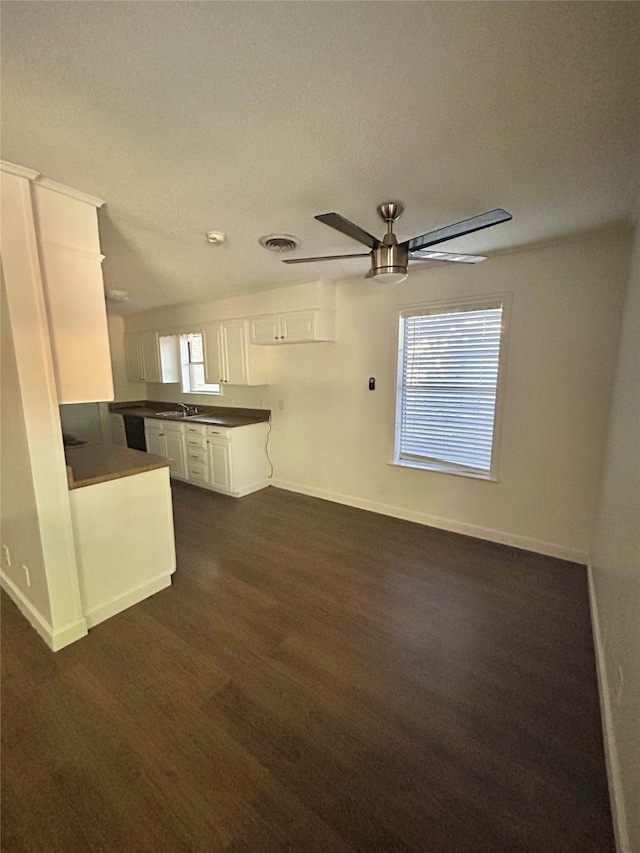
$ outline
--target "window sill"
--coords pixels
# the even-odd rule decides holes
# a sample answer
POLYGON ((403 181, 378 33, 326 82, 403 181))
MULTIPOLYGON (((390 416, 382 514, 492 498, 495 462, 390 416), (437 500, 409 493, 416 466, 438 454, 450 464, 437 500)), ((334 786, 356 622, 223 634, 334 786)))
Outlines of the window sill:
POLYGON ((462 470, 432 463, 428 463, 408 460, 391 460, 387 464, 391 466, 402 468, 407 468, 423 470, 437 473, 446 474, 491 482, 499 482, 499 478, 489 472, 485 473, 462 470))

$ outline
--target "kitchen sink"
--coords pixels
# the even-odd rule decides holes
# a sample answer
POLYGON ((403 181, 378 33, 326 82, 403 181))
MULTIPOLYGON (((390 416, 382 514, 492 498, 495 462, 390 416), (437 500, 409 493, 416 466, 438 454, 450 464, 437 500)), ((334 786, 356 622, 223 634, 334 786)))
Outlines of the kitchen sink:
POLYGON ((187 418, 193 416, 183 411, 166 411, 164 412, 159 412, 155 413, 155 417, 187 418))

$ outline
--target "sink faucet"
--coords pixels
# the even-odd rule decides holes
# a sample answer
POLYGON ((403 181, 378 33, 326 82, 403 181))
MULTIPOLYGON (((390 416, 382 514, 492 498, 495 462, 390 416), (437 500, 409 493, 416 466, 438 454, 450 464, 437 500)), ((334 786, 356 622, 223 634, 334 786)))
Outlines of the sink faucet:
POLYGON ((198 411, 197 407, 193 407, 183 403, 178 403, 178 404, 183 410, 183 414, 186 415, 190 412, 191 412, 197 415, 198 411))

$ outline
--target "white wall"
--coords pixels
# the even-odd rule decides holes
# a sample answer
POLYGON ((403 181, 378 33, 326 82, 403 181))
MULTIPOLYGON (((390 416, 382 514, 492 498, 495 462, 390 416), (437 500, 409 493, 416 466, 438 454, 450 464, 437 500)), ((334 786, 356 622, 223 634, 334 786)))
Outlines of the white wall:
MULTIPOLYGON (((331 288, 323 283, 313 283, 202 304, 178 307, 126 317, 126 327, 167 329, 196 322, 302 308, 311 296, 335 292, 337 341, 270 347, 273 381, 267 389, 250 389, 224 388, 233 404, 271 408, 274 424, 271 441, 275 485, 581 562, 587 558, 631 244, 629 231, 613 230, 566 242, 497 256, 477 266, 414 267, 407 282, 393 288, 360 278, 331 288), (513 294, 498 483, 388 465, 392 457, 395 393, 397 314, 399 308, 435 300, 500 292, 513 294), (367 391, 368 377, 376 377, 376 391, 367 391)), ((153 399, 178 400, 177 386, 147 386, 153 399)))
POLYGON ((1 507, 2 511, 0 536, 2 544, 9 549, 10 566, 3 553, 2 558, 2 571, 7 581, 22 593, 46 624, 51 624, 51 612, 32 476, 32 472, 11 327, 9 317, 4 281, 2 276, 1 329, 2 355, 1 360, 1 462, 1 507), (27 586, 23 564, 28 567, 31 585, 27 586))
POLYGON ((600 490, 594 537, 590 558, 591 589, 599 665, 600 685, 612 792, 615 807, 619 849, 628 853, 640 850, 640 224, 636 232, 634 259, 626 301, 600 490))
POLYGON ((2 465, 3 471, 2 531, 3 543, 9 546, 13 560, 29 569, 29 581, 25 572, 10 575, 2 568, 2 584, 33 625, 54 650, 88 633, 81 606, 57 394, 36 240, 29 181, 32 174, 15 166, 9 173, 2 167, 0 201, 2 206, 1 231, 4 284, 3 325, 3 345, 9 365, 3 378, 7 377, 7 406, 3 405, 2 465), (24 468, 17 471, 16 460, 23 460, 24 468), (17 482, 21 478, 30 478, 31 484, 17 482))
POLYGON ((74 403, 60 406, 60 418, 64 434, 93 443, 99 443, 103 441, 103 433, 101 420, 100 403, 74 403))
POLYGON ((415 267, 406 283, 392 289, 363 279, 337 287, 337 342, 277 349, 275 354, 277 383, 272 387, 273 452, 276 480, 294 489, 557 556, 586 562, 594 509, 630 243, 628 234, 610 233, 588 240, 498 256, 475 267, 442 266, 425 271, 415 267), (430 300, 511 291, 512 303, 498 483, 387 465, 392 457, 395 389, 397 309, 430 300), (366 390, 369 376, 376 377, 376 391, 366 390))
MULTIPOLYGON (((116 400, 139 399, 135 396, 120 396, 120 392, 127 393, 118 378, 122 372, 124 361, 124 331, 130 331, 150 329, 169 331, 178 329, 184 332, 198 330, 203 322, 228 319, 246 316, 317 308, 333 311, 335 307, 335 287, 327 282, 315 281, 291 287, 284 287, 202 303, 170 307, 126 316, 122 333, 114 331, 111 341, 114 363, 114 381, 116 385, 116 400)), ((146 383, 146 397, 152 400, 168 402, 181 402, 193 405, 257 408, 269 407, 270 397, 269 388, 264 386, 245 387, 239 386, 224 386, 221 396, 182 394, 180 384, 166 384, 146 383)), ((271 360, 272 347, 259 347, 261 357, 271 360)), ((129 387, 138 386, 144 383, 129 383, 129 387)))

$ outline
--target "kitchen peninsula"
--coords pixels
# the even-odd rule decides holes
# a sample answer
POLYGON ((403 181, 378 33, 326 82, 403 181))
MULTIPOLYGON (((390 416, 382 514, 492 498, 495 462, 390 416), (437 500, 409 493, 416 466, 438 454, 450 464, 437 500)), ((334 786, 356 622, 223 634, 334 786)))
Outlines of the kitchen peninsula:
POLYGON ((168 459, 158 456, 110 444, 89 444, 81 447, 68 447, 65 451, 73 528, 83 612, 89 628, 97 624, 170 585, 176 566, 173 520, 168 459))

